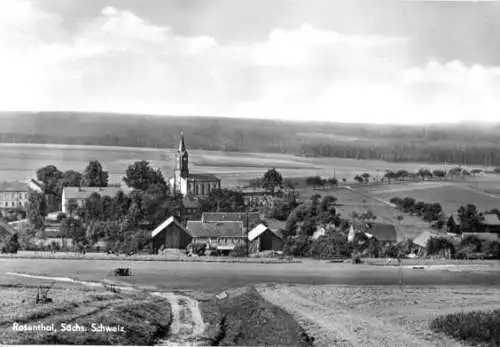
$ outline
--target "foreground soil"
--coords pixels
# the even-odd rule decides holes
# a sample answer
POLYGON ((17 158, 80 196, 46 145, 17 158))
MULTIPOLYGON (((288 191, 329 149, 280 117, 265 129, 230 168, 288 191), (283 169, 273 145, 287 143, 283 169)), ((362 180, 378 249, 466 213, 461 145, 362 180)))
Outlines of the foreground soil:
POLYGON ((444 335, 432 331, 429 327, 431 320, 439 315, 460 311, 469 311, 495 308, 500 308, 500 289, 483 289, 466 287, 402 288, 396 286, 372 287, 289 285, 260 285, 255 288, 265 299, 289 312, 305 329, 309 335, 314 337, 316 346, 332 346, 336 345, 349 346, 462 346, 463 344, 444 335))
POLYGON ((149 296, 141 293, 124 295, 116 293, 70 288, 54 288, 49 291, 48 295, 53 301, 45 304, 34 304, 38 288, 34 286, 0 287, 0 344, 43 344, 114 345, 151 345, 168 333, 171 320, 171 309, 168 301, 162 298, 149 296), (34 326, 41 324, 48 326, 53 325, 56 331, 15 331, 13 323, 28 326, 34 326), (75 327, 77 325, 86 331, 73 330, 65 331, 63 325, 75 327), (97 324, 98 330, 92 331, 92 324, 97 324))
POLYGON ((218 298, 214 297, 200 298, 203 317, 207 323, 206 332, 210 337, 211 345, 218 346, 292 346, 307 347, 312 345, 313 340, 298 323, 294 320, 293 316, 277 306, 270 303, 261 297, 252 285, 240 289, 224 292, 225 296, 218 298))

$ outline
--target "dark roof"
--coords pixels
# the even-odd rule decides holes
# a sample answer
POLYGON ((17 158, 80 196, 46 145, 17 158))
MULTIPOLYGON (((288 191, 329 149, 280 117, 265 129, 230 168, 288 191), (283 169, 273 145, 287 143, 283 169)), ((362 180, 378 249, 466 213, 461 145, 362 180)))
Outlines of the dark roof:
POLYGON ((121 189, 120 187, 63 187, 63 193, 66 200, 73 199, 86 199, 90 197, 94 193, 98 193, 101 197, 106 196, 115 197, 121 189))
POLYGON ((200 221, 188 221, 186 227, 187 231, 194 237, 240 237, 247 238, 243 230, 243 224, 240 222, 225 222, 203 223, 200 221))
POLYGON ((245 228, 247 227, 247 214, 248 216, 248 227, 252 228, 258 224, 260 220, 260 216, 259 212, 247 212, 249 213, 241 212, 203 212, 201 220, 205 223, 222 222, 235 221, 242 222, 245 228))
POLYGON ((190 173, 189 175, 189 179, 193 179, 197 181, 220 181, 220 178, 219 178, 213 174, 207 173, 190 173))
POLYGON ((286 221, 281 221, 276 219, 272 219, 272 218, 270 219, 266 219, 265 221, 267 225, 269 228, 270 229, 274 231, 277 231, 281 229, 285 229, 286 225, 286 221))
POLYGON ((382 241, 387 241, 396 242, 397 240, 397 236, 396 229, 394 225, 390 224, 374 223, 376 224, 372 224, 372 227, 367 229, 366 232, 374 236, 377 240, 382 241))
POLYGON ((29 184, 21 182, 0 182, 0 191, 19 192, 28 192, 29 190, 29 184))

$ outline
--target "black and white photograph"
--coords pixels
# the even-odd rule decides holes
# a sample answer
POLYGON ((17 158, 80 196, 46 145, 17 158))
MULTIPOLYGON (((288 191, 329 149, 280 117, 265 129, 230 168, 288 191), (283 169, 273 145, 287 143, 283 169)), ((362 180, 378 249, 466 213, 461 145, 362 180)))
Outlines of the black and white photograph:
POLYGON ((381 347, 386 346, 500 346, 500 0, 0 0, 0 346, 50 345, 213 346, 381 347))

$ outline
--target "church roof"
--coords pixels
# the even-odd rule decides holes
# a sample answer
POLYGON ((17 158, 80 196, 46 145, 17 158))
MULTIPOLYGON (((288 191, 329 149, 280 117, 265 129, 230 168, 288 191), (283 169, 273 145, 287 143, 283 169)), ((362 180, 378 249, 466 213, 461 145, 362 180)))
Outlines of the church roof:
POLYGON ((206 173, 198 173, 194 174, 190 173, 189 175, 189 179, 199 181, 219 181, 220 179, 216 176, 214 174, 206 173))
POLYGON ((182 153, 185 152, 186 152, 186 147, 185 145, 183 132, 181 130, 181 136, 180 140, 179 147, 178 151, 182 153))

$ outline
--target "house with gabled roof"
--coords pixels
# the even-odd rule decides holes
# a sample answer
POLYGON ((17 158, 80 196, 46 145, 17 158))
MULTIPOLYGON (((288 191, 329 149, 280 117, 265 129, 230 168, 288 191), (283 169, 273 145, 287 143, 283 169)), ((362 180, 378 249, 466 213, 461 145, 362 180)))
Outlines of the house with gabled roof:
POLYGON ((282 249, 283 243, 283 237, 279 231, 270 229, 269 227, 263 224, 257 224, 248 234, 249 249, 249 253, 256 253, 264 251, 271 250, 277 251, 282 249))
POLYGON ((185 249, 191 241, 193 237, 192 236, 181 223, 176 220, 173 216, 168 218, 156 228, 152 231, 151 235, 153 240, 153 253, 158 253, 162 249, 174 248, 177 249, 185 249))
POLYGON ((192 237, 192 243, 204 243, 210 248, 215 248, 221 251, 228 251, 232 250, 237 246, 243 245, 246 246, 248 238, 242 223, 241 221, 234 221, 212 222, 205 223, 202 221, 188 221, 186 225, 186 230, 192 237))
POLYGON ((384 244, 397 244, 397 234, 395 226, 391 224, 379 223, 366 223, 370 226, 365 229, 365 234, 370 238, 372 237, 384 244))
POLYGON ((223 222, 227 222, 231 221, 242 222, 245 229, 247 228, 250 229, 254 228, 259 222, 261 218, 258 212, 205 212, 202 215, 201 221, 204 223, 223 222))

